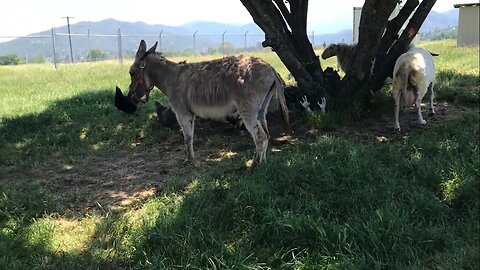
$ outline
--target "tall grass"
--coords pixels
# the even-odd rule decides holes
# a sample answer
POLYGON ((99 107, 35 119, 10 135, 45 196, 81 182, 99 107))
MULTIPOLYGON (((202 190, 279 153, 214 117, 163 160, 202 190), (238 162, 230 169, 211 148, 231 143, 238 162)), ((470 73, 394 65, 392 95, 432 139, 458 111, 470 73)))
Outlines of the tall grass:
POLYGON ((479 96, 480 79, 479 70, 480 61, 479 58, 479 46, 475 47, 457 48, 455 42, 451 40, 446 41, 428 42, 421 45, 441 55, 435 58, 436 72, 436 98, 460 104, 465 104, 478 105, 480 101, 479 96))
MULTIPOLYGON (((38 175, 58 164, 77 164, 90 155, 105 153, 112 155, 126 155, 158 146, 158 140, 180 135, 155 124, 152 102, 141 107, 136 115, 124 115, 113 107, 114 85, 128 86, 128 65, 106 62, 87 64, 63 65, 57 70, 48 65, 0 67, 0 269, 477 269, 479 265, 480 222, 479 211, 480 175, 478 93, 478 48, 455 48, 452 41, 423 44, 428 48, 441 54, 436 59, 438 99, 475 107, 465 107, 465 112, 424 130, 417 130, 401 141, 361 143, 333 136, 318 136, 269 154, 269 163, 254 170, 238 170, 250 153, 243 153, 217 162, 214 167, 174 171, 172 180, 159 194, 119 211, 93 212, 73 212, 58 197, 36 181, 38 175)), ((286 77, 286 70, 272 53, 258 55, 270 62, 286 77)), ((165 99, 157 90, 151 99, 165 99)), ((222 142, 228 150, 236 143, 222 142)))

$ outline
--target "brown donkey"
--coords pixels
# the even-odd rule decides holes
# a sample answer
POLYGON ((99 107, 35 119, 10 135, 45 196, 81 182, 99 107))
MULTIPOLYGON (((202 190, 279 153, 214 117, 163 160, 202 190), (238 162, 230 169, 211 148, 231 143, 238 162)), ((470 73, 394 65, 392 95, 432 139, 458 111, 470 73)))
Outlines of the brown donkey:
POLYGON ((233 113, 238 112, 246 128, 252 136, 256 147, 253 161, 255 165, 266 161, 266 155, 269 137, 266 115, 270 101, 275 94, 277 96, 286 126, 289 126, 288 109, 285 102, 283 81, 271 66, 260 59, 246 56, 228 57, 216 60, 188 64, 169 61, 159 53, 155 53, 157 43, 147 51, 146 42, 142 40, 130 69, 131 82, 128 95, 133 103, 138 104, 145 95, 147 100, 151 89, 155 86, 161 90, 168 98, 178 122, 182 129, 186 146, 187 161, 194 161, 193 141, 194 125, 195 116, 214 119, 222 118, 233 113))

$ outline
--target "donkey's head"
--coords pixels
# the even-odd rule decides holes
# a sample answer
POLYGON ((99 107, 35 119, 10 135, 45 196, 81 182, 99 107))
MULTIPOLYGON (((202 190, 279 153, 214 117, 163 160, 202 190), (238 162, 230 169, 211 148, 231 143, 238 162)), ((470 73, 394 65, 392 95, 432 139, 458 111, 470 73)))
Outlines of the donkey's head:
POLYGON ((149 65, 148 60, 148 55, 155 52, 157 45, 157 41, 148 51, 146 48, 146 44, 144 40, 141 40, 139 47, 135 56, 134 62, 131 66, 129 71, 131 79, 131 83, 129 88, 128 96, 133 104, 137 104, 140 102, 144 102, 141 97, 146 96, 146 101, 148 101, 149 94, 153 87, 153 85, 146 71, 149 65))

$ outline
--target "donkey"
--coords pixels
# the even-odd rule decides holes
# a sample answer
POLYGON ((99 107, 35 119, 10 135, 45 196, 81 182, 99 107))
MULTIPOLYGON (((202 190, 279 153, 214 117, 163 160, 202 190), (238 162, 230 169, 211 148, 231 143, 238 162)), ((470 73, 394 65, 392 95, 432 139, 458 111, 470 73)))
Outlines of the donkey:
POLYGON ((137 104, 141 102, 144 95, 147 99, 153 86, 159 88, 168 98, 179 124, 182 129, 186 146, 186 162, 194 162, 193 138, 195 117, 218 119, 238 112, 246 128, 251 135, 255 144, 255 154, 253 160, 254 165, 266 162, 266 154, 270 135, 267 126, 266 115, 270 101, 275 94, 278 98, 283 118, 288 128, 289 122, 288 109, 285 102, 283 82, 272 67, 260 59, 246 56, 230 57, 215 60, 196 63, 177 63, 170 61, 160 54, 155 52, 157 43, 147 50, 145 41, 142 40, 129 71, 131 78, 128 95, 133 103, 137 104))

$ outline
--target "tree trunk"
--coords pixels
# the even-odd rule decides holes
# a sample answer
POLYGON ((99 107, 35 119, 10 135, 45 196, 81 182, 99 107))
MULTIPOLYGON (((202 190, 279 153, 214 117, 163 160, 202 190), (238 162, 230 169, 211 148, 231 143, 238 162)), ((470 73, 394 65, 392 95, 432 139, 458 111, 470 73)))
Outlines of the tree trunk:
POLYGON ((412 13, 419 4, 419 0, 407 0, 407 1, 396 17, 391 20, 387 22, 386 30, 382 38, 377 54, 373 73, 376 74, 379 72, 379 68, 381 68, 385 62, 385 58, 389 49, 390 49, 393 43, 398 39, 401 28, 404 24, 406 20, 410 17, 412 13))
POLYGON ((323 71, 318 57, 315 53, 307 35, 306 25, 308 6, 308 0, 293 0, 289 1, 289 5, 290 9, 288 9, 283 0, 240 0, 252 16, 255 22, 265 32, 265 41, 261 44, 265 47, 269 46, 274 50, 297 82, 299 87, 309 96, 313 96, 321 94, 325 96, 325 89, 323 86, 323 71))
POLYGON ((399 1, 395 0, 366 0, 363 7, 359 30, 359 40, 351 60, 351 69, 339 83, 338 74, 330 68, 323 71, 318 57, 315 53, 308 38, 306 28, 308 5, 308 0, 240 0, 252 16, 255 22, 265 33, 265 41, 261 44, 265 47, 270 46, 275 51, 297 82, 302 92, 312 101, 316 103, 320 96, 326 97, 329 102, 329 110, 345 111, 350 109, 354 102, 355 113, 359 113, 362 107, 367 107, 373 90, 377 90, 381 88, 387 76, 391 76, 396 59, 404 52, 417 33, 420 27, 433 6, 436 0, 423 0, 419 6, 419 0, 407 0, 399 14, 392 21, 387 20, 399 1), (415 9, 417 8, 406 28, 399 39, 398 32, 415 9))
MULTIPOLYGON (((344 110, 351 106, 355 99, 359 99, 362 103, 370 98, 370 92, 368 88, 364 87, 371 77, 371 69, 383 34, 385 29, 386 22, 397 4, 397 0, 366 0, 362 10, 361 18, 359 28, 359 41, 356 47, 352 61, 352 65, 350 70, 342 80, 339 91, 340 93, 339 97, 335 102, 335 109, 340 110, 344 110), (353 98, 354 94, 357 97, 353 98)), ((355 107, 362 106, 355 103, 355 107)))
MULTIPOLYGON (((436 2, 436 0, 423 0, 418 7, 415 11, 408 24, 398 39, 391 41, 387 41, 391 43, 388 47, 388 51, 383 54, 379 53, 375 64, 373 76, 374 83, 373 90, 377 91, 381 89, 386 78, 388 77, 392 77, 393 70, 396 60, 402 54, 407 50, 410 44, 417 34, 421 26, 429 13, 436 2)), ((401 12, 392 21, 392 25, 395 24, 402 26, 405 21, 403 17, 409 17, 401 12), (394 21, 398 16, 402 16, 398 21, 394 21)), ((414 4, 408 2, 419 2, 409 0, 405 5, 402 11, 408 6, 407 14, 414 4)), ((385 39, 393 39, 390 37, 385 37, 385 39)), ((392 27, 392 32, 396 30, 392 27)), ((399 36, 395 33, 397 37, 399 36)))

